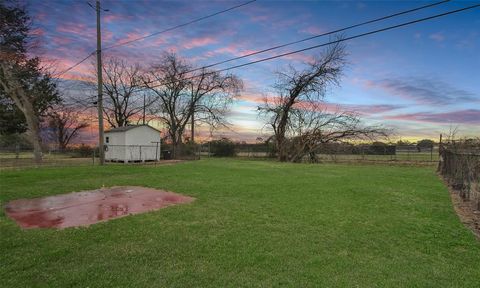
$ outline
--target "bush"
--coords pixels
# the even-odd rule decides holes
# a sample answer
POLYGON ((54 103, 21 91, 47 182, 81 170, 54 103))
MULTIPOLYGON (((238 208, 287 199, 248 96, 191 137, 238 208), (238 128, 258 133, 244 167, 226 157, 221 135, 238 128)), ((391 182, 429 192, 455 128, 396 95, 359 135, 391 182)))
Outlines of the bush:
POLYGON ((92 157, 95 149, 96 155, 98 155, 98 149, 96 149, 90 146, 84 144, 80 144, 82 145, 75 147, 71 149, 71 152, 73 152, 73 157, 79 157, 81 158, 92 157))
POLYGON ((2 148, 14 150, 18 149, 21 150, 29 150, 33 149, 33 146, 29 141, 28 137, 24 134, 7 134, 5 135, 0 135, 0 148, 2 148))
POLYGON ((183 144, 181 148, 181 155, 184 156, 194 156, 196 148, 195 143, 190 142, 186 142, 188 143, 183 144))
POLYGON ((219 140, 214 140, 209 143, 212 155, 216 157, 231 157, 235 156, 235 145, 230 139, 226 138, 223 138, 219 140))

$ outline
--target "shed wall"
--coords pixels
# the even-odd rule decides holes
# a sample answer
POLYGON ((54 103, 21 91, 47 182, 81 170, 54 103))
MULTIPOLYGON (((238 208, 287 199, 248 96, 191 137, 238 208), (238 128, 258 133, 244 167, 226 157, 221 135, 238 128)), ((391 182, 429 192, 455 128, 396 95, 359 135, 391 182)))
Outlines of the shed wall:
POLYGON ((126 157, 125 140, 125 136, 126 136, 125 132, 112 132, 108 133, 105 133, 105 145, 109 148, 105 152, 105 159, 109 161, 124 161, 125 157, 126 157), (108 144, 106 140, 108 136, 108 144))
POLYGON ((104 137, 109 137, 108 149, 105 153, 106 160, 111 161, 148 161, 160 159, 160 148, 155 142, 160 142, 160 133, 156 130, 147 126, 141 126, 122 132, 114 132, 106 133, 104 137))

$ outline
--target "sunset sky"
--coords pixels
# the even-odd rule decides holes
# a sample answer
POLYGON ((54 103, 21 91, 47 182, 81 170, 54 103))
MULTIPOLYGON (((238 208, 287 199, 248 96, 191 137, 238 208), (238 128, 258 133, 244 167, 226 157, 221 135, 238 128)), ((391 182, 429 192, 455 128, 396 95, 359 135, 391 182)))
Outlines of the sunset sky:
MULTIPOLYGON (((326 99, 329 104, 358 112, 367 123, 384 125, 395 129, 397 137, 402 139, 437 138, 439 134, 457 125, 464 136, 480 136, 480 7, 466 11, 345 42, 349 62, 339 87, 332 87, 326 99)), ((179 29, 105 51, 105 56, 113 55, 146 65, 155 62, 163 51, 175 52, 201 66, 369 20, 431 3, 422 1, 259 1, 179 29)), ((101 5, 109 11, 102 14, 103 47, 144 36, 243 3, 239 1, 162 1, 104 0, 101 5)), ((42 38, 42 52, 47 59, 56 60, 60 71, 80 60, 96 49, 95 11, 83 1, 37 1, 27 1, 27 6, 33 18, 37 34, 42 38)), ((238 140, 254 141, 265 133, 262 120, 258 118, 256 108, 265 94, 271 94, 276 72, 290 65, 300 65, 320 52, 321 48, 233 70, 244 81, 245 89, 233 106, 229 119, 232 124, 231 131, 219 132, 238 140)), ((453 1, 438 6, 347 31, 345 37, 476 4, 468 1, 453 1)), ((270 56, 327 42, 330 38, 324 37, 218 66, 219 69, 270 56)), ((88 76, 94 57, 62 76, 65 80, 88 76)), ((71 90, 65 93, 83 93, 71 90)))

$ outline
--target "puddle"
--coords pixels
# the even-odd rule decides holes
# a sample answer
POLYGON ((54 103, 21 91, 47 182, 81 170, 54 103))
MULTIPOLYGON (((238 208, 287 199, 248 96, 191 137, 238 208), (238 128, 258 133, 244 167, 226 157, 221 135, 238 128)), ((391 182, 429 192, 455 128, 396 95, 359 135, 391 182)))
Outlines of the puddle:
POLYGON ((87 226, 98 222, 133 214, 138 214, 156 210, 172 205, 192 202, 194 198, 174 193, 150 188, 130 186, 119 187, 103 188, 98 190, 86 191, 32 199, 22 199, 11 201, 5 207, 6 214, 17 222, 17 224, 23 228, 63 228, 79 226, 87 226))

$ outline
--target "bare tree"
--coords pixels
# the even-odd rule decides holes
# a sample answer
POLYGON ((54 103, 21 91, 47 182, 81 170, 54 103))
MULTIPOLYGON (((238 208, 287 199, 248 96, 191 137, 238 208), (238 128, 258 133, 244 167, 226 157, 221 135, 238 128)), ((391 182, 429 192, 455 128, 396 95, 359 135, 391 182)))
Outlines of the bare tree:
POLYGON ((380 136, 386 136, 389 132, 381 126, 364 126, 357 113, 348 111, 343 111, 338 107, 334 109, 328 109, 323 100, 329 86, 338 85, 345 62, 345 49, 342 44, 336 43, 328 48, 316 59, 310 63, 305 63, 303 70, 298 70, 291 66, 288 72, 278 72, 278 80, 274 87, 278 93, 273 97, 265 97, 264 104, 257 108, 267 119, 267 124, 273 131, 275 144, 279 161, 287 161, 298 162, 308 155, 312 162, 316 160, 315 154, 322 145, 331 142, 340 142, 355 139, 373 139, 380 136))
POLYGON ((271 127, 275 135, 275 142, 278 154, 279 161, 287 161, 288 156, 287 145, 285 144, 288 134, 289 125, 291 125, 292 112, 299 104, 308 102, 312 103, 320 101, 324 98, 328 86, 338 84, 345 61, 346 52, 344 47, 339 41, 337 43, 329 47, 316 59, 310 63, 305 63, 306 68, 302 70, 298 70, 291 66, 288 72, 277 72, 278 76, 277 82, 274 87, 277 92, 277 97, 267 98, 262 106, 258 107, 259 111, 269 117, 268 123, 271 127))
POLYGON ((76 138, 81 130, 89 126, 89 124, 84 120, 82 118, 81 112, 77 109, 72 107, 58 106, 50 110, 48 114, 48 119, 47 123, 50 134, 57 144, 60 151, 64 151, 71 142, 72 140, 76 138))
POLYGON ((236 76, 229 74, 225 75, 204 69, 198 70, 193 73, 187 73, 194 68, 186 60, 181 58, 174 54, 168 53, 163 55, 159 63, 153 66, 145 80, 145 84, 153 94, 157 97, 157 101, 154 112, 158 115, 159 119, 165 124, 168 131, 168 135, 172 142, 173 146, 173 156, 177 158, 180 147, 182 143, 187 124, 195 118, 196 121, 207 123, 212 126, 226 125, 225 115, 233 98, 242 88, 242 83, 236 76))
POLYGON ((114 57, 110 57, 104 62, 103 71, 103 78, 105 98, 103 106, 104 115, 108 123, 113 127, 120 127, 125 126, 135 121, 139 122, 142 111, 150 106, 154 102, 152 97, 149 96, 144 98, 145 93, 142 93, 142 72, 141 67, 137 64, 132 65, 123 60, 114 57))
POLYGON ((223 75, 218 72, 205 69, 200 69, 196 74, 189 82, 190 101, 191 113, 191 141, 194 142, 194 137, 195 121, 206 124, 215 129, 227 123, 225 117, 233 100, 233 97, 237 95, 243 87, 242 81, 234 75, 230 74, 223 75))
POLYGON ((389 135, 390 131, 381 126, 374 125, 370 126, 362 124, 361 120, 356 112, 344 111, 338 107, 335 109, 328 109, 324 103, 311 101, 298 106, 292 109, 288 124, 288 137, 283 144, 286 151, 286 161, 299 162, 308 155, 311 162, 317 162, 316 154, 324 144, 335 142, 343 142, 353 140, 374 140, 380 137, 385 137, 389 135))

